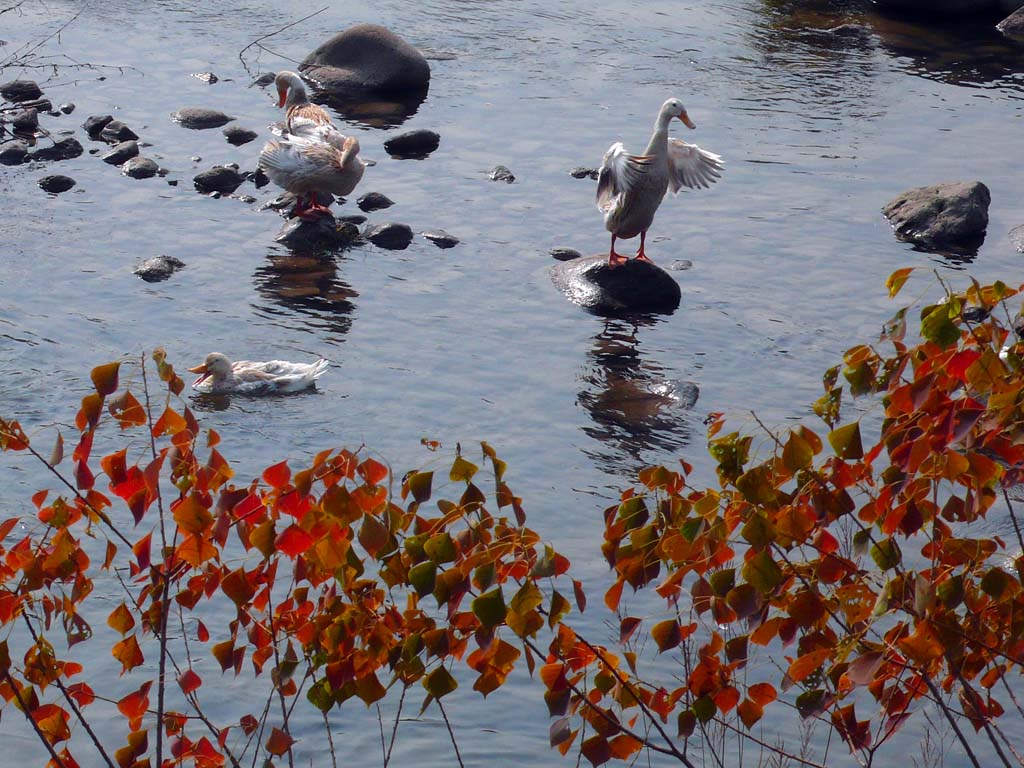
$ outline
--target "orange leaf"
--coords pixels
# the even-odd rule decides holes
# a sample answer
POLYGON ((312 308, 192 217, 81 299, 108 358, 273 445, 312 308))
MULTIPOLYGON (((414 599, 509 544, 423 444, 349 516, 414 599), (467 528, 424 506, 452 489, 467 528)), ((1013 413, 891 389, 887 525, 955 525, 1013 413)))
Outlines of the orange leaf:
POLYGON ((387 467, 371 458, 367 458, 357 466, 357 471, 367 484, 373 485, 377 485, 388 476, 388 471, 387 467))
POLYGON ((212 524, 213 516, 201 501, 196 494, 191 494, 174 502, 171 507, 175 521, 182 530, 187 533, 197 534, 203 532, 212 524))
POLYGON ((813 673, 827 660, 833 655, 833 649, 825 648, 812 651, 797 658, 790 666, 788 672, 789 677, 794 683, 798 683, 813 673))
POLYGON ((271 736, 268 739, 265 746, 269 753, 276 756, 281 756, 288 752, 290 748, 295 741, 291 736, 277 728, 273 727, 271 736))
POLYGON ((275 548, 283 552, 293 558, 297 558, 311 548, 315 541, 311 535, 297 525, 292 524, 276 537, 274 544, 275 548))
POLYGON ((624 584, 624 579, 620 578, 612 587, 608 589, 605 595, 605 603, 608 608, 613 611, 617 611, 619 604, 624 584))
POLYGON ((112 611, 107 620, 108 625, 123 636, 135 626, 135 621, 133 616, 123 601, 119 606, 112 611))
POLYGON ((104 365, 98 366, 92 369, 91 374, 92 381, 97 392, 100 396, 105 397, 116 391, 118 383, 119 362, 113 362, 104 365))
POLYGON ((291 473, 286 461, 282 461, 265 469, 262 474, 262 478, 271 488, 278 489, 282 488, 290 481, 291 473))
POLYGON ((191 693, 200 687, 202 683, 201 678, 191 669, 187 669, 179 676, 178 681, 180 686, 185 694, 191 693))
POLYGON ((724 714, 732 710, 739 701, 740 696, 738 691, 735 687, 727 686, 714 693, 712 698, 719 711, 724 714))
POLYGON ((122 674, 142 664, 144 660, 143 655, 134 634, 115 644, 112 648, 112 655, 123 664, 122 674))
POLYGON ((141 726, 142 717, 146 714, 149 704, 148 694, 153 681, 146 681, 137 691, 127 695, 117 703, 118 710, 128 718, 130 730, 137 731, 141 726))
POLYGON ((769 683, 758 683, 753 685, 748 689, 747 694, 752 701, 763 706, 773 701, 777 698, 777 693, 775 688, 769 683))
POLYGON ((746 727, 750 729, 760 720, 763 715, 763 707, 759 704, 749 699, 746 699, 739 704, 737 709, 737 713, 746 727))

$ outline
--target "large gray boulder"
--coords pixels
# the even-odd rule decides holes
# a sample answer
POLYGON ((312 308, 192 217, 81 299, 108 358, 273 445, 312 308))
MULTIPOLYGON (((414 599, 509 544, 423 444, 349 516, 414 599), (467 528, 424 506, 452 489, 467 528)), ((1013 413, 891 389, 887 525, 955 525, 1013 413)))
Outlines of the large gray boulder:
POLYGON ((996 25, 996 28, 1006 36, 1018 40, 1024 41, 1024 5, 1016 10, 996 25))
POLYGON ((332 216, 323 216, 310 221, 299 218, 289 219, 275 237, 275 241, 297 252, 314 252, 341 249, 349 246, 359 239, 359 228, 349 222, 340 222, 332 216))
POLYGON ((882 209, 899 238, 928 247, 933 245, 938 247, 970 243, 983 237, 988 223, 988 208, 991 198, 988 188, 980 181, 967 182, 948 182, 908 190, 892 200, 882 209))
POLYGON ((383 94, 393 94, 411 91, 426 91, 429 82, 430 70, 428 62, 418 50, 396 34, 384 27, 370 24, 358 24, 336 35, 311 52, 299 66, 300 71, 312 78, 324 90, 337 93, 361 92, 383 94))
POLYGON ((551 278, 556 287, 563 292, 571 302, 602 315, 629 312, 672 312, 678 307, 681 297, 680 286, 667 272, 653 263, 631 259, 624 264, 614 267, 609 266, 606 254, 557 263, 551 269, 551 278))

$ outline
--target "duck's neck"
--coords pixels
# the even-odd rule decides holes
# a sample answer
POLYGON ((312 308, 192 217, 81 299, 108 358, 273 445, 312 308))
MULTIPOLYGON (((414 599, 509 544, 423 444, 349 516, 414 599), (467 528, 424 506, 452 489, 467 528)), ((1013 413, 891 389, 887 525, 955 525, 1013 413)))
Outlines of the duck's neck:
POLYGON ((668 128, 673 115, 663 110, 659 114, 655 122, 653 132, 648 145, 645 151, 644 155, 660 155, 667 152, 668 142, 668 128))
POLYGON ((303 82, 297 78, 289 79, 289 89, 285 105, 288 108, 302 104, 308 103, 308 98, 303 82))

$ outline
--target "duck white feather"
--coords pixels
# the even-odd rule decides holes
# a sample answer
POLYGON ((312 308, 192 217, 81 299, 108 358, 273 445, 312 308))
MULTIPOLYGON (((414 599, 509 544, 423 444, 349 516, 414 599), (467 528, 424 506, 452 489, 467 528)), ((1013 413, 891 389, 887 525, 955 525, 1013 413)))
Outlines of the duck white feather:
POLYGON ((280 360, 262 362, 244 361, 231 362, 223 353, 214 352, 207 355, 203 363, 188 370, 201 374, 191 386, 199 392, 219 394, 269 394, 301 391, 315 386, 315 382, 329 366, 328 360, 322 358, 312 363, 296 363, 280 360))

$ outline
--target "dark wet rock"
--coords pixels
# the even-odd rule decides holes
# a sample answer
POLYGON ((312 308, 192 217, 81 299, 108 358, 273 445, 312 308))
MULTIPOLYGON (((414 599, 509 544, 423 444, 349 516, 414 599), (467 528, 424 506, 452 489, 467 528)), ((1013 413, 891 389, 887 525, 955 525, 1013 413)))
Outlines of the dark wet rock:
POLYGON ((429 85, 430 69, 428 62, 416 48, 385 27, 369 24, 358 24, 336 35, 312 51, 299 66, 300 71, 317 81, 324 90, 334 92, 399 93, 409 91, 425 91, 429 85))
POLYGON ((0 144, 0 164, 7 165, 18 165, 26 161, 29 150, 28 144, 23 141, 17 140, 12 140, 0 144))
POLYGON ((193 180, 196 189, 201 192, 206 193, 214 192, 231 193, 244 181, 244 177, 234 168, 226 166, 216 166, 196 175, 193 180))
POLYGON ((516 178, 509 168, 502 165, 498 165, 488 173, 488 178, 494 181, 501 181, 507 183, 513 183, 516 178))
POLYGON ((185 267, 185 263, 175 257, 163 255, 158 255, 142 262, 133 269, 133 273, 137 275, 147 282, 159 282, 167 279, 177 271, 185 267))
POLYGON ((30 108, 14 114, 10 120, 10 124, 15 133, 26 135, 34 135, 39 128, 38 115, 38 110, 35 108, 30 108))
POLYGON ((444 249, 452 248, 460 242, 459 239, 443 230, 440 229, 423 232, 422 236, 433 243, 438 247, 444 249))
POLYGON ((99 133, 99 138, 108 143, 115 144, 123 141, 134 140, 139 138, 137 134, 123 122, 115 119, 110 121, 103 126, 99 133))
POLYGON ((1017 40, 1024 41, 1024 6, 1022 6, 996 25, 996 29, 1006 36, 1017 40))
POLYGON ((136 140, 132 140, 119 143, 115 145, 108 151, 100 156, 100 159, 109 164, 114 165, 120 165, 133 158, 139 154, 139 146, 136 140))
POLYGON ((192 73, 191 76, 209 85, 217 83, 219 79, 213 72, 199 72, 197 73, 192 73))
POLYGON ((667 268, 671 271, 685 271, 692 268, 692 261, 685 259, 677 259, 667 268))
POLYGON ((235 146, 240 146, 248 143, 258 138, 258 132, 235 125, 223 128, 222 132, 229 143, 235 146))
POLYGON ((350 245, 359 238, 359 230, 353 223, 337 221, 333 216, 323 216, 311 222, 300 218, 291 218, 284 224, 274 240, 293 250, 317 250, 343 248, 350 245))
POLYGON ((90 138, 94 140, 99 140, 101 132, 106 125, 113 121, 112 115, 95 115, 87 118, 82 126, 86 131, 90 138))
MULTIPOLYGON (((296 199, 294 194, 289 192, 285 192, 275 198, 267 201, 260 206, 257 210, 273 210, 283 215, 287 218, 290 218, 295 205, 296 199)), ((334 198, 328 193, 317 193, 317 200, 321 205, 328 206, 334 202, 334 198)))
POLYGON ((179 185, 179 180, 175 179, 169 179, 171 180, 167 180, 168 187, 169 186, 175 187, 179 185))
POLYGON ((1020 225, 1010 230, 1008 234, 1011 243, 1018 252, 1024 253, 1024 225, 1020 225))
POLYGON ((874 39, 874 33, 872 29, 866 25, 846 23, 824 30, 826 33, 834 37, 856 42, 867 43, 874 39))
POLYGON ((235 119, 218 110, 186 107, 171 114, 172 119, 187 128, 198 130, 220 127, 235 119))
POLYGON ((250 86, 264 87, 273 83, 276 77, 276 72, 266 72, 268 73, 263 73, 258 76, 251 82, 250 86))
POLYGON ((926 15, 933 17, 937 15, 948 16, 988 13, 996 8, 995 0, 874 0, 880 8, 911 14, 926 15))
POLYGON ((44 148, 30 154, 29 158, 33 160, 54 161, 58 161, 70 159, 80 156, 84 150, 81 144, 75 138, 69 137, 56 142, 53 146, 44 148))
POLYGON ((379 247, 391 250, 403 250, 412 242, 413 232, 409 226, 401 223, 387 222, 368 227, 363 231, 363 237, 379 247))
POLYGON ((122 167, 122 173, 132 178, 139 179, 149 178, 155 175, 161 170, 157 163, 152 159, 141 156, 130 158, 122 167))
POLYGON ((988 207, 991 199, 989 190, 982 182, 949 182, 907 190, 886 205, 882 210, 899 238, 928 247, 953 246, 959 244, 967 244, 984 235, 988 222, 988 207))
POLYGON ((575 167, 570 171, 570 175, 574 178, 580 179, 585 178, 597 179, 599 175, 599 170, 594 168, 582 167, 575 167))
POLYGON ((573 303, 598 313, 645 312, 672 312, 678 307, 681 296, 679 285, 666 271, 652 263, 631 259, 624 264, 613 268, 609 267, 606 254, 556 264, 551 269, 551 276, 555 285, 573 303))
POLYGON ((69 190, 75 186, 76 182, 69 176, 59 175, 49 175, 44 177, 39 180, 38 185, 45 191, 54 194, 58 194, 69 190))
POLYGON ((418 159, 426 157, 438 148, 441 136, 435 132, 424 129, 419 129, 406 132, 385 141, 384 146, 389 155, 399 158, 418 159))
POLYGON ((380 192, 368 192, 357 199, 357 206, 365 212, 369 212, 389 208, 395 203, 380 192))
POLYGON ((68 115, 75 111, 76 107, 74 103, 66 103, 59 105, 58 109, 61 114, 68 115))
POLYGON ((266 175, 262 168, 257 168, 257 170, 251 173, 250 179, 257 189, 261 188, 269 184, 270 180, 266 175))
POLYGON ((549 253, 553 258, 559 261, 568 261, 579 258, 583 255, 578 251, 574 249, 566 247, 555 247, 550 250, 549 253))
POLYGON ((366 215, 357 214, 341 215, 337 217, 337 221, 351 223, 355 225, 359 225, 365 223, 367 219, 366 215))
POLYGON ((35 81, 27 80, 13 80, 0 85, 0 95, 8 101, 15 102, 22 102, 31 101, 40 97, 43 92, 39 86, 35 81))

